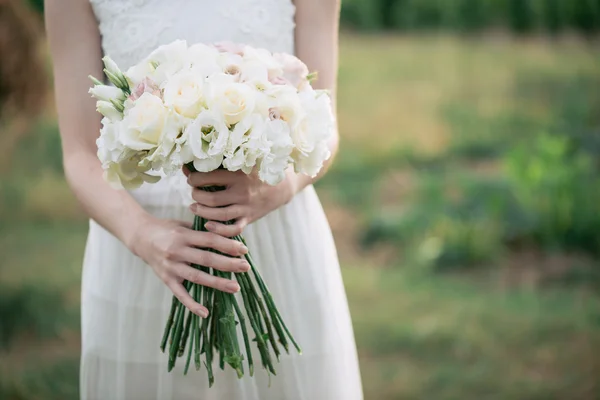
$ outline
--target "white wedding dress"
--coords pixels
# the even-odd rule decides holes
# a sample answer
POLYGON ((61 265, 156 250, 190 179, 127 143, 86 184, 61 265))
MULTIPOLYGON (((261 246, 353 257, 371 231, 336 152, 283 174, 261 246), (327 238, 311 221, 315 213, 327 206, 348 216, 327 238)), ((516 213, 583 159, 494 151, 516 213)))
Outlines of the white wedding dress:
MULTIPOLYGON (((85 254, 82 289, 82 334, 81 397, 87 400, 356 400, 362 399, 361 383, 351 322, 334 243, 326 218, 313 187, 309 186, 286 205, 247 227, 244 234, 262 275, 269 286, 284 318, 303 350, 303 355, 291 353, 283 356, 270 383, 265 371, 258 366, 253 377, 244 376, 240 381, 228 366, 223 372, 215 365, 215 385, 209 390, 205 366, 198 372, 193 368, 184 377, 181 360, 173 372, 167 374, 167 355, 160 352, 159 346, 171 301, 172 294, 147 266, 114 237, 92 220, 85 254)), ((104 53, 110 56, 125 70, 159 45, 183 38, 187 43, 229 41, 263 47, 273 51, 294 53, 294 6, 290 0, 90 0, 99 23, 104 53)), ((182 175, 131 191, 134 198, 148 211, 160 217, 192 221, 193 217, 182 200, 182 192, 189 190, 182 175)))

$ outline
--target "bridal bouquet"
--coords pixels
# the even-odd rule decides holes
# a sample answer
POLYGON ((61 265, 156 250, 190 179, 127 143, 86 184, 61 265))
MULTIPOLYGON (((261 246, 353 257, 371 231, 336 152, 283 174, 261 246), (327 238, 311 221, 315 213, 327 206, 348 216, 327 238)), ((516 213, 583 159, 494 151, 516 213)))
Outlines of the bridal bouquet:
MULTIPOLYGON (((296 172, 315 176, 329 156, 328 142, 334 125, 329 95, 311 88, 310 82, 313 76, 299 59, 289 54, 272 54, 266 50, 229 43, 211 45, 197 44, 189 46, 185 41, 176 41, 158 48, 142 61, 123 72, 108 56, 104 58, 105 73, 112 85, 106 85, 91 76, 94 85, 89 91, 97 100, 97 110, 104 116, 97 145, 106 180, 116 187, 130 189, 159 181, 161 177, 181 173, 184 165, 191 171, 208 172, 219 168, 257 174, 262 181, 274 185, 284 179, 287 169, 292 166, 296 172)), ((160 348, 169 354, 168 370, 172 371, 177 359, 187 352, 184 373, 188 371, 193 356, 196 369, 200 369, 203 356, 211 386, 214 381, 212 361, 217 359, 221 368, 228 364, 242 377, 246 360, 250 376, 254 370, 249 331, 253 332, 263 368, 275 375, 272 353, 278 360, 282 349, 289 353, 289 342, 301 353, 300 348, 289 331, 251 256, 244 256, 252 267, 248 272, 233 274, 240 286, 240 305, 236 296, 186 281, 184 285, 194 299, 206 306, 210 314, 205 320, 190 312, 174 296, 160 348), (243 339, 244 353, 238 339, 238 332, 243 339)), ((231 278, 231 274, 198 265, 192 266, 220 277, 231 278)), ((207 220, 196 216, 192 228, 202 231, 207 220)), ((219 187, 205 187, 204 190, 217 191, 219 187)), ((236 240, 246 243, 241 235, 236 240)))

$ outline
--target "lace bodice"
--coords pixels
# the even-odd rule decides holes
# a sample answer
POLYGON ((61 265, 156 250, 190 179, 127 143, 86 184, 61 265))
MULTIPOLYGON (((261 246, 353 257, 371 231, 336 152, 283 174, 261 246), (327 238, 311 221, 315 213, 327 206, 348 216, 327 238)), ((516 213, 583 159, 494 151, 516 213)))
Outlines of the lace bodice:
MULTIPOLYGON (((185 40, 190 44, 229 41, 264 48, 274 52, 294 53, 294 18, 295 8, 291 0, 90 0, 99 25, 104 53, 109 56, 124 70, 142 59, 158 46, 180 39, 185 40)), ((156 184, 146 184, 130 193, 141 203, 148 205, 162 205, 175 202, 187 205, 191 203, 190 189, 182 173, 176 176, 164 178, 156 184)))
POLYGON ((274 51, 293 53, 294 37, 294 6, 290 0, 90 0, 99 23, 103 49, 124 70, 141 59, 161 44, 166 44, 178 39, 187 40, 189 44, 198 43, 212 43, 220 41, 230 41, 264 48, 274 51))

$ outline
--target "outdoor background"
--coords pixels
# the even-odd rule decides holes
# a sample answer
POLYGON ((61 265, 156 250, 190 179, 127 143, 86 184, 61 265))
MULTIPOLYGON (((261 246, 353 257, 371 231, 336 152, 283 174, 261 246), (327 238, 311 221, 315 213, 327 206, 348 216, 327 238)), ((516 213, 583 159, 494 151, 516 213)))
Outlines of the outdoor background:
MULTIPOLYGON (((342 143, 337 162, 318 187, 337 242, 357 340, 366 400, 600 400, 600 46, 600 0, 345 0, 342 7, 343 26, 338 95, 342 143)), ((79 344, 79 299, 81 266, 87 223, 63 179, 59 138, 51 94, 44 100, 41 89, 52 82, 27 59, 40 55, 49 73, 39 1, 15 12, 21 1, 0 1, 0 266, 0 399, 77 400, 79 344), (22 85, 37 85, 39 96, 24 97, 12 75, 26 75, 22 85)))

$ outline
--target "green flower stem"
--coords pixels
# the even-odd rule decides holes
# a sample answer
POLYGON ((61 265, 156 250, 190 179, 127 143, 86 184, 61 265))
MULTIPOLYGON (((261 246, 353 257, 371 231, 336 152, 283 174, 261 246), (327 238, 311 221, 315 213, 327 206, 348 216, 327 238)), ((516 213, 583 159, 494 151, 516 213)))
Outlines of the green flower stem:
POLYGON ((243 336, 246 353, 249 371, 250 376, 253 376, 254 368, 253 364, 252 353, 248 336, 245 318, 242 311, 239 306, 234 296, 233 301, 233 305, 236 313, 238 317, 242 332, 242 336, 243 336))
MULTIPOLYGON (((267 287, 250 255, 246 253, 245 258, 251 266, 251 272, 233 274, 240 286, 241 306, 234 295, 185 281, 184 285, 195 301, 204 305, 209 311, 208 317, 203 319, 189 311, 174 296, 161 342, 161 349, 164 353, 169 343, 169 354, 168 371, 174 368, 177 356, 182 356, 188 351, 183 374, 188 372, 193 353, 195 366, 198 371, 203 361, 207 369, 209 386, 214 385, 213 362, 217 351, 221 370, 227 364, 236 370, 239 379, 244 375, 244 359, 248 362, 249 375, 254 376, 254 361, 247 322, 254 333, 262 365, 270 375, 276 373, 272 360, 271 349, 278 361, 281 353, 278 341, 289 352, 288 338, 300 354, 301 351, 284 322, 267 287), (242 351, 237 329, 240 324, 245 356, 242 351)), ((221 278, 232 279, 232 274, 199 265, 192 265, 192 267, 221 278)), ((206 231, 205 224, 207 220, 201 217, 195 216, 192 229, 199 231, 206 231)), ((202 188, 210 192, 215 192, 225 189, 215 186, 202 188)), ((232 238, 246 244, 242 235, 232 238)), ((194 171, 193 165, 188 165, 189 171, 194 171)), ((217 250, 208 250, 220 254, 217 250)))
POLYGON ((266 344, 263 338, 263 332, 260 330, 256 321, 256 318, 258 318, 258 314, 255 314, 251 309, 251 305, 252 303, 246 290, 242 290, 242 295, 247 313, 249 315, 250 323, 255 333, 256 337, 257 346, 259 350, 261 357, 261 361, 264 368, 272 372, 275 374, 274 370, 266 344))
MULTIPOLYGON (((265 322, 265 325, 267 329, 268 337, 277 359, 279 360, 280 356, 280 352, 276 342, 274 332, 273 334, 272 326, 271 322, 268 317, 262 302, 261 298, 256 294, 255 297, 255 301, 265 322)), ((257 293, 249 275, 245 274, 243 278, 246 282, 247 287, 251 293, 257 293)), ((285 342, 285 335, 279 334, 280 340, 283 337, 282 345, 287 349, 287 342, 285 342)), ((275 325, 276 329, 278 328, 278 325, 275 325)), ((270 318, 273 318, 272 314, 270 318)), ((273 322, 276 323, 275 319, 273 322)))
MULTIPOLYGON (((198 316, 190 312, 191 320, 191 331, 190 333, 192 337, 189 341, 189 348, 184 370, 184 375, 187 375, 189 368, 194 348, 195 341, 195 337, 198 337, 197 331, 198 329, 198 316)), ((201 291, 201 286, 197 285, 193 285, 191 293, 195 300, 198 296, 197 294, 200 289, 201 291)))
POLYGON ((173 325, 175 313, 177 308, 178 300, 175 296, 173 296, 171 308, 168 317, 160 347, 162 352, 164 353, 165 351, 170 332, 173 325))
POLYGON ((183 325, 185 310, 186 308, 180 302, 177 312, 176 321, 173 338, 170 348, 168 367, 169 372, 174 368, 176 361, 178 351, 179 343, 180 338, 183 330, 183 325))
MULTIPOLYGON (((246 254, 245 256, 246 260, 250 263, 252 271, 259 287, 267 304, 269 309, 274 311, 277 317, 283 328, 299 354, 303 354, 301 349, 291 334, 279 312, 275 304, 271 294, 259 273, 258 272, 250 255, 246 254)), ((238 236, 235 238, 239 238, 246 246, 246 243, 243 237, 238 236)))
MULTIPOLYGON (((189 311, 188 310, 185 325, 182 337, 181 336, 178 354, 179 357, 183 356, 187 341, 190 331, 192 317, 193 313, 189 311)), ((194 291, 197 285, 193 285, 192 290, 194 291)))

